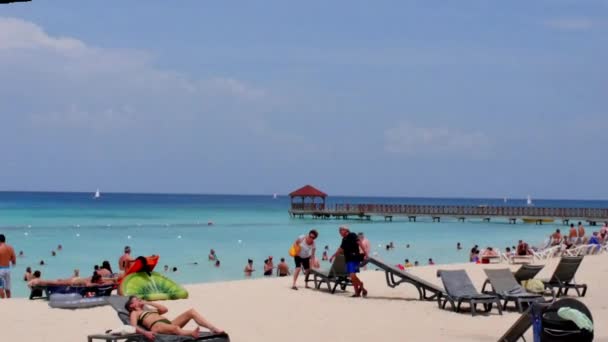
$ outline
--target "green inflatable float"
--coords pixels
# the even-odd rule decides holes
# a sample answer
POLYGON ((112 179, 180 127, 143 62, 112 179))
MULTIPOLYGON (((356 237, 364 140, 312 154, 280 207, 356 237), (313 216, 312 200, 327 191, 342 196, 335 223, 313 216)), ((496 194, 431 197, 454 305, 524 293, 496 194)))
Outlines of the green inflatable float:
POLYGON ((188 292, 181 286, 158 272, 151 272, 149 276, 146 272, 138 272, 127 275, 122 281, 120 285, 120 292, 125 296, 136 296, 144 300, 154 301, 161 300, 167 300, 184 299, 188 298, 188 292))

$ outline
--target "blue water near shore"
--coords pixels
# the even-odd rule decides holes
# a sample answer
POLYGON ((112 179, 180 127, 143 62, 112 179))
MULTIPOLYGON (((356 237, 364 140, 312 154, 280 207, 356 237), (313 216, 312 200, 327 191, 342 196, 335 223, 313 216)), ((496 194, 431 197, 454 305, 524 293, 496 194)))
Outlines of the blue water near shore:
MULTIPOLYGON (((56 193, 0 192, 0 230, 17 252, 24 251, 25 256, 17 260, 18 265, 13 271, 13 291, 16 296, 25 297, 29 292, 21 278, 27 266, 41 270, 45 279, 69 277, 75 268, 80 268, 82 275, 90 276, 93 265, 108 259, 115 268, 125 245, 131 245, 134 256, 160 254, 159 271, 163 265, 177 266, 179 271, 168 276, 181 284, 240 279, 244 278, 242 271, 248 258, 253 259, 257 271, 253 277, 260 277, 264 259, 272 255, 277 262, 280 257, 287 257, 287 250, 295 238, 314 227, 321 233, 317 242, 319 257, 324 246, 328 245, 332 253, 340 242, 337 227, 345 222, 341 220, 292 219, 288 216, 289 198, 283 195, 275 199, 269 196, 138 194, 104 194, 98 199, 93 199, 92 193, 56 193), (215 249, 221 261, 221 268, 215 268, 206 260, 210 247, 215 249), (64 246, 53 258, 50 252, 60 244, 64 246), (46 266, 37 265, 42 258, 46 266)), ((430 218, 419 218, 417 222, 409 222, 405 219, 397 219, 393 222, 352 220, 346 223, 355 231, 365 231, 376 253, 393 263, 403 262, 405 258, 425 264, 429 257, 440 263, 466 262, 471 245, 503 247, 516 244, 518 239, 524 239, 533 244, 541 244, 555 227, 564 227, 559 223, 540 226, 520 224, 510 225, 505 221, 497 220, 489 223, 473 220, 462 223, 451 219, 434 224, 430 218), (388 252, 382 247, 392 240, 397 248, 388 252), (465 250, 456 251, 456 242, 461 242, 465 250)), ((369 203, 525 206, 525 199, 510 200, 505 204, 502 199, 374 198, 331 196, 328 203, 369 203)), ((607 201, 535 200, 535 206, 552 207, 584 207, 603 208, 608 207, 607 201)))

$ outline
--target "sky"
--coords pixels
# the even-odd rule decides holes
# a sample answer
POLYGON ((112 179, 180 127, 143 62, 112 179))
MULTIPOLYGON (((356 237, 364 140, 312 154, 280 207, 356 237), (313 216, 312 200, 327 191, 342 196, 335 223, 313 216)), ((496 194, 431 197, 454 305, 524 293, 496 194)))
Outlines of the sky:
POLYGON ((332 195, 408 196, 417 197, 478 197, 606 199, 608 164, 608 0, 472 1, 259 1, 101 1, 35 0, 27 3, 0 5, 0 190, 143 192, 252 194, 287 193, 305 184, 312 184, 332 195))

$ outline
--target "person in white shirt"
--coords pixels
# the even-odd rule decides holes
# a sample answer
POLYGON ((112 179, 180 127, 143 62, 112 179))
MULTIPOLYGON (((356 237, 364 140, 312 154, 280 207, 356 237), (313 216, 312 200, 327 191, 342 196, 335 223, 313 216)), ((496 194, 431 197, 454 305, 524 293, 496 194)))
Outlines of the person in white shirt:
MULTIPOLYGON (((311 265, 311 259, 314 259, 315 257, 316 246, 314 242, 318 236, 318 232, 313 229, 307 234, 299 236, 295 241, 294 244, 299 246, 299 252, 294 258, 295 265, 295 269, 293 279, 292 289, 297 290, 296 282, 302 267, 304 270, 307 275, 311 265)), ((308 288, 308 284, 306 282, 304 286, 308 288)))

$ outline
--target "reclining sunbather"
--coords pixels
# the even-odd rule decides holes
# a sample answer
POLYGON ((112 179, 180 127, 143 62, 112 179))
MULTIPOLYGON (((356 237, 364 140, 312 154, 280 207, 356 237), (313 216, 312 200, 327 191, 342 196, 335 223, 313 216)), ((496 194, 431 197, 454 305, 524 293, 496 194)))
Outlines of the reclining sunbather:
POLYGON ((71 286, 75 286, 79 285, 84 286, 88 286, 107 285, 115 283, 113 280, 103 280, 99 275, 88 278, 80 278, 76 269, 75 274, 72 278, 63 279, 49 280, 41 279, 41 272, 37 269, 33 274, 31 279, 28 283, 28 286, 31 288, 35 286, 56 286, 60 285, 71 286))
POLYGON ((194 320, 197 325, 207 328, 214 333, 223 333, 223 330, 216 327, 208 321, 194 309, 188 310, 181 314, 171 321, 162 315, 167 313, 168 309, 164 306, 160 304, 151 302, 146 302, 131 295, 125 304, 125 308, 130 314, 130 324, 136 328, 136 332, 141 334, 151 341, 155 339, 155 333, 164 334, 199 337, 199 328, 198 326, 193 330, 182 329, 190 320, 194 320), (144 331, 141 327, 148 329, 144 331))

